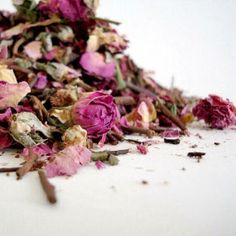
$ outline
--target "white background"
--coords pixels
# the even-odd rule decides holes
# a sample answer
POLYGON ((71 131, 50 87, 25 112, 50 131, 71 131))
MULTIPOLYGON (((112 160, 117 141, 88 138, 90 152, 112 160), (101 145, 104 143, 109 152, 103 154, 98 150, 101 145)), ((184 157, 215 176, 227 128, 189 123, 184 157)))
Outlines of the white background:
MULTIPOLYGON (((157 236, 236 236, 236 230, 235 222, 236 216, 236 206, 235 202, 236 190, 236 156, 235 143, 236 137, 235 130, 217 131, 208 130, 201 128, 191 129, 191 137, 184 137, 181 141, 181 145, 176 146, 165 144, 159 139, 160 144, 153 146, 147 156, 138 155, 135 152, 120 158, 120 164, 116 167, 107 167, 99 172, 93 165, 82 168, 77 175, 69 179, 61 178, 55 178, 50 180, 55 184, 59 201, 57 205, 51 207, 47 202, 40 186, 38 177, 36 173, 29 174, 21 181, 16 181, 14 175, 6 176, 0 175, 0 236, 12 236, 16 235, 25 236, 88 236, 94 235, 103 236, 157 236), (203 151, 207 154, 200 163, 185 157, 188 151, 203 151), (189 147, 195 144, 199 145, 195 150, 189 147), (148 181, 148 185, 141 185, 142 180, 148 181), (201 134, 203 139, 196 137, 197 132, 201 134), (220 146, 215 146, 213 142, 220 142, 220 146), (184 167, 185 171, 180 170, 184 167)), ((102 0, 99 15, 108 17, 123 22, 120 28, 120 32, 125 33, 131 42, 128 52, 135 58, 139 65, 156 71, 156 77, 162 84, 169 85, 173 74, 177 85, 185 90, 188 94, 205 95, 209 93, 217 93, 233 99, 236 103, 235 85, 236 35, 235 29, 236 15, 236 1, 202 0, 148 0, 144 1, 132 0, 102 0)), ((17 161, 8 153, 0 157, 0 166, 15 166, 17 161)), ((1 8, 10 8, 10 1, 1 2, 1 8)))

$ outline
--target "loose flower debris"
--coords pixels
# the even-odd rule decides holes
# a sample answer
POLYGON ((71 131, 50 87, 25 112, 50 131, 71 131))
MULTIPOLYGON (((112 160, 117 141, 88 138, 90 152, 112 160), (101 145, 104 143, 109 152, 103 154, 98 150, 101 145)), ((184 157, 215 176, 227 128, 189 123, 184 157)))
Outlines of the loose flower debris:
MULTIPOLYGON (((0 11, 0 151, 9 148, 21 151, 21 155, 25 161, 21 166, 10 168, 1 168, 0 172, 15 172, 18 179, 22 179, 29 171, 38 171, 42 186, 50 203, 56 203, 55 188, 48 182, 48 177, 62 176, 72 176, 82 167, 93 161, 98 169, 104 168, 105 164, 117 165, 119 160, 116 156, 128 153, 129 149, 112 151, 108 150, 102 151, 97 150, 105 144, 115 145, 123 141, 136 143, 137 151, 145 155, 148 151, 146 143, 126 138, 126 134, 139 134, 152 138, 155 134, 163 137, 166 143, 179 144, 179 136, 188 134, 187 125, 197 119, 205 121, 210 128, 222 129, 236 124, 236 107, 228 100, 224 100, 218 96, 212 95, 204 99, 192 97, 187 97, 177 88, 165 88, 153 79, 150 74, 135 64, 131 58, 125 54, 125 50, 128 46, 128 40, 117 32, 114 26, 120 23, 115 21, 95 16, 99 0, 42 0, 37 3, 33 0, 12 0, 17 12, 13 13, 5 11, 0 11)), ((204 153, 188 153, 189 157, 201 159, 204 153)))

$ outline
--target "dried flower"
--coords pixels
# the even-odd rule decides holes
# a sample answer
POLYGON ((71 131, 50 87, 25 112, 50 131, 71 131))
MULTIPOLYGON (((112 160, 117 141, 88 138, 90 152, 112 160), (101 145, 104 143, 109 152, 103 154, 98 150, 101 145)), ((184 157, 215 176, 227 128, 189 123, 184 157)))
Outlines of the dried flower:
POLYGON ((209 97, 204 99, 201 99, 198 103, 193 109, 193 115, 197 117, 199 120, 203 120, 213 128, 222 129, 232 125, 236 125, 236 109, 234 105, 228 100, 224 100, 220 97, 215 95, 209 95, 209 97))
POLYGON ((16 84, 17 82, 15 75, 13 71, 14 70, 8 69, 6 65, 0 65, 0 81, 4 81, 9 83, 10 84, 16 84))
POLYGON ((31 58, 36 60, 42 58, 42 51, 41 53, 42 47, 42 42, 40 41, 33 41, 29 43, 24 47, 24 51, 27 56, 31 58))
POLYGON ((112 96, 105 93, 97 91, 79 99, 80 100, 74 104, 72 111, 72 119, 74 124, 78 124, 87 131, 89 138, 98 138, 102 137, 102 135, 107 133, 112 127, 114 123, 117 116, 117 108, 115 104, 112 96))
POLYGON ((147 147, 143 144, 141 143, 140 145, 139 143, 136 147, 137 149, 141 154, 145 155, 149 152, 148 151, 147 147))
POLYGON ((78 169, 82 166, 88 164, 91 160, 91 152, 86 148, 79 145, 74 145, 76 146, 70 146, 57 153, 52 157, 53 161, 48 163, 45 168, 48 177, 63 176, 63 175, 70 176, 71 176, 77 173, 78 169))
POLYGON ((83 129, 80 125, 74 125, 66 130, 62 137, 63 143, 64 141, 65 146, 76 145, 86 146, 87 144, 87 131, 83 129))
MULTIPOLYGON (((35 145, 31 147, 32 153, 37 155, 40 161, 41 160, 48 159, 52 154, 53 156, 53 152, 51 148, 46 144, 37 144, 39 145, 35 145)), ((29 156, 30 151, 29 150, 30 148, 29 147, 25 147, 22 152, 23 157, 24 155, 25 160, 29 160, 30 157, 29 156)))
POLYGON ((49 0, 45 1, 41 1, 39 8, 42 12, 51 13, 56 13, 61 15, 66 19, 70 20, 71 21, 82 20, 86 20, 88 16, 89 13, 92 14, 91 11, 84 2, 83 0, 49 0))
POLYGON ((105 164, 101 161, 99 160, 95 162, 95 164, 98 170, 99 168, 99 170, 105 168, 105 164))
POLYGON ((151 101, 147 100, 146 101, 142 101, 138 106, 137 108, 134 108, 132 112, 126 115, 126 119, 127 119, 129 125, 134 126, 146 128, 148 128, 150 122, 154 121, 157 117, 155 108, 151 101))
POLYGON ((11 108, 7 108, 3 113, 0 113, 0 122, 7 122, 10 118, 12 114, 11 108))
POLYGON ((13 140, 9 134, 9 131, 6 129, 0 126, 0 150, 7 148, 11 146, 13 142, 13 140))
POLYGON ((115 63, 112 61, 108 63, 106 63, 103 55, 99 53, 95 52, 87 52, 83 54, 80 60, 80 63, 83 68, 87 73, 91 75, 100 76, 104 78, 110 78, 114 76, 115 74, 115 63))
POLYGON ((10 124, 10 133, 13 138, 24 146, 32 146, 37 144, 42 143, 45 141, 45 137, 51 137, 51 132, 50 127, 44 126, 41 122, 37 117, 37 116, 32 113, 28 112, 22 112, 13 115, 10 124))
POLYGON ((31 90, 27 82, 24 81, 17 84, 9 84, 9 83, 4 81, 0 81, 0 109, 4 109, 10 107, 16 107, 18 104, 31 90), (17 94, 16 92, 17 90, 17 94))

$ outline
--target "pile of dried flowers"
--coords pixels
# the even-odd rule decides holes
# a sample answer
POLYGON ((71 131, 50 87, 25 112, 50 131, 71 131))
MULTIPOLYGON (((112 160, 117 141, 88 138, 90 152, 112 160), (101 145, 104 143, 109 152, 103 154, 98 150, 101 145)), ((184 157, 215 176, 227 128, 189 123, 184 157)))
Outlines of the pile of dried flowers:
MULTIPOLYGON (((16 171, 18 178, 22 178, 28 171, 38 170, 41 181, 50 201, 55 203, 54 189, 46 178, 63 175, 70 176, 75 174, 80 167, 92 161, 101 169, 105 163, 113 165, 118 163, 117 155, 127 153, 129 150, 107 151, 100 152, 95 149, 107 143, 115 145, 125 139, 125 134, 137 133, 151 137, 155 135, 161 135, 167 142, 187 133, 186 125, 192 122, 195 118, 202 119, 213 128, 221 129, 236 124, 236 110, 233 104, 214 95, 202 100, 185 97, 180 90, 165 88, 153 80, 147 72, 137 66, 124 52, 128 45, 127 39, 119 34, 112 26, 118 22, 96 17, 96 9, 98 5, 98 0, 41 0, 38 4, 33 0, 12 0, 16 8, 16 13, 0 12, 0 149, 12 148, 21 149, 25 162, 23 166, 14 168, 2 168, 0 172, 16 171)), ((148 152, 144 143, 138 143, 137 150, 144 155, 148 152)))

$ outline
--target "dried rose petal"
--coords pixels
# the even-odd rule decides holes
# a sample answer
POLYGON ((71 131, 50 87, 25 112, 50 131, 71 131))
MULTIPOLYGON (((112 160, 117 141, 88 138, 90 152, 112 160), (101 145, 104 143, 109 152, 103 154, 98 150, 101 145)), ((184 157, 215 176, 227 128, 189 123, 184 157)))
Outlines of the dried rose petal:
POLYGON ((13 70, 12 69, 8 69, 6 65, 0 65, 0 81, 3 81, 7 82, 11 84, 15 84, 17 83, 17 79, 16 78, 13 70))
POLYGON ((8 48, 3 46, 0 46, 0 59, 4 59, 8 58, 8 48))
POLYGON ((112 96, 102 92, 97 91, 89 94, 88 96, 82 98, 77 102, 75 104, 72 109, 72 119, 74 124, 78 124, 87 131, 89 138, 100 138, 110 130, 114 124, 115 120, 117 116, 117 108, 115 104, 112 96))
POLYGON ((96 169, 101 169, 105 168, 105 164, 101 161, 99 160, 95 162, 96 167, 98 168, 96 169))
POLYGON ((41 1, 39 5, 39 7, 40 11, 48 13, 55 13, 60 14, 65 18, 72 21, 80 20, 86 20, 88 16, 89 12, 91 16, 90 10, 84 2, 83 0, 49 0, 45 1, 41 1))
POLYGON ((76 145, 86 146, 87 142, 87 134, 86 130, 85 130, 79 125, 74 125, 66 130, 62 137, 63 143, 64 141, 65 146, 76 145))
POLYGON ((12 114, 11 108, 7 108, 3 113, 0 113, 0 122, 4 122, 8 121, 12 114))
POLYGON ((156 111, 156 110, 152 102, 148 100, 144 101, 143 101, 137 106, 139 107, 134 108, 131 113, 127 114, 126 117, 129 125, 146 128, 148 128, 149 124, 149 122, 153 121, 157 118, 156 111))
POLYGON ((63 175, 70 176, 71 176, 77 173, 78 169, 82 166, 88 164, 91 160, 91 152, 86 148, 79 145, 74 145, 76 146, 70 146, 57 153, 53 156, 54 160, 53 161, 48 163, 45 168, 48 177, 63 176, 63 175))
POLYGON ((41 53, 42 46, 42 42, 40 41, 34 41, 29 43, 24 47, 24 51, 27 56, 31 58, 36 60, 42 58, 42 51, 41 53))
MULTIPOLYGON (((39 158, 40 156, 40 160, 42 160, 42 156, 44 160, 45 159, 49 158, 52 154, 53 156, 53 152, 51 148, 46 144, 37 144, 39 145, 35 145, 31 147, 32 151, 32 153, 36 154, 39 158)), ((24 156, 25 160, 28 160, 29 158, 29 147, 25 147, 23 150, 22 155, 24 156)))
POLYGON ((4 128, 0 126, 0 150, 7 148, 11 146, 13 142, 13 140, 9 134, 9 131, 4 128))
POLYGON ((40 89, 44 89, 47 85, 47 77, 45 73, 41 72, 40 71, 37 75, 37 80, 35 84, 34 85, 35 88, 40 89))
POLYGON ((175 139, 179 138, 180 134, 180 131, 176 129, 170 129, 163 131, 161 134, 161 136, 164 138, 168 138, 175 139))
POLYGON ((139 152, 144 155, 145 155, 149 152, 148 151, 147 147, 143 144, 138 144, 136 147, 139 152))
POLYGON ((18 104, 31 90, 27 82, 24 81, 17 84, 10 84, 4 81, 0 81, 0 109, 4 109, 10 107, 16 107, 18 104))
POLYGON ((94 75, 99 76, 106 78, 110 78, 114 76, 115 74, 115 64, 114 62, 106 63, 102 54, 95 52, 87 52, 83 54, 80 60, 80 63, 84 70, 90 74, 90 75, 94 75))
POLYGON ((236 109, 234 105, 228 99, 224 101, 221 97, 214 95, 209 95, 209 97, 204 99, 201 99, 198 103, 193 109, 193 115, 197 117, 199 120, 203 120, 213 128, 222 129, 232 125, 236 125, 236 109))

